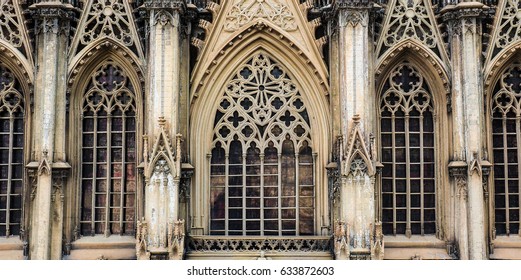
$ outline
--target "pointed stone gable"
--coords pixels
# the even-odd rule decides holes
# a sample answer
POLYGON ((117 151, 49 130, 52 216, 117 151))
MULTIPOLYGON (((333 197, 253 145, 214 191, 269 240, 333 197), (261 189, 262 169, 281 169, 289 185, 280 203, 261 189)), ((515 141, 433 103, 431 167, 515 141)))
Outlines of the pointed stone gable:
POLYGON ((89 45, 105 38, 109 38, 116 41, 132 50, 139 57, 143 58, 143 53, 142 48, 138 39, 139 38, 132 11, 129 1, 121 0, 88 0, 83 12, 79 25, 72 44, 71 58, 89 45))
POLYGON ((495 84, 494 80, 500 72, 503 66, 514 56, 519 56, 521 49, 521 0, 500 0, 498 4, 488 46, 484 53, 485 57, 484 77, 485 79, 485 92, 488 92, 495 84))
MULTIPOLYGON (((181 136, 178 134, 175 144, 175 151, 170 140, 170 138, 165 127, 166 123, 163 117, 159 121, 160 131, 156 138, 150 155, 148 155, 148 151, 145 149, 144 155, 145 161, 145 176, 147 179, 151 176, 154 171, 153 169, 159 160, 166 160, 167 164, 169 165, 174 177, 180 177, 180 158, 176 155, 180 155, 180 140, 181 136)), ((145 147, 148 146, 148 139, 149 138, 145 137, 145 147)))
POLYGON ((21 52, 30 61, 32 60, 31 53, 32 53, 30 45, 28 40, 26 26, 23 24, 24 20, 19 5, 15 4, 13 0, 0 0, 0 39, 8 43, 21 52))
POLYGON ((348 141, 348 146, 345 152, 344 161, 344 165, 342 169, 342 175, 357 174, 361 172, 370 175, 374 175, 374 169, 371 158, 372 157, 366 144, 361 130, 360 123, 360 118, 357 114, 353 118, 354 126, 349 136, 348 141))
POLYGON ((495 55, 502 49, 506 47, 510 44, 514 42, 519 41, 521 37, 521 0, 504 0, 501 8, 497 17, 496 16, 497 22, 495 26, 494 38, 492 46, 494 47, 493 55, 495 55))
POLYGON ((207 8, 212 12, 213 21, 200 20, 199 27, 205 30, 207 36, 204 41, 194 37, 191 43, 199 49, 198 61, 193 72, 192 82, 195 90, 194 95, 198 96, 197 88, 213 66, 225 55, 227 51, 248 37, 257 34, 269 33, 277 38, 270 37, 268 42, 289 44, 300 55, 304 57, 313 67, 317 76, 326 83, 328 74, 326 66, 322 58, 322 47, 327 42, 325 38, 315 38, 315 29, 321 25, 320 19, 316 19, 310 22, 307 19, 308 3, 299 4, 296 0, 287 1, 279 0, 232 0, 228 1, 221 1, 221 5, 210 1, 207 8))
POLYGON ((393 0, 389 2, 386 11, 386 15, 377 47, 377 51, 378 57, 382 57, 389 49, 398 44, 404 40, 409 39, 416 40, 430 49, 443 61, 447 61, 447 58, 443 43, 430 2, 427 0, 393 0))
POLYGON ((286 31, 293 31, 297 29, 295 18, 289 7, 280 1, 274 0, 250 0, 248 1, 243 1, 236 3, 228 13, 226 17, 226 24, 224 28, 227 31, 235 31, 257 18, 263 18, 268 20, 286 31))

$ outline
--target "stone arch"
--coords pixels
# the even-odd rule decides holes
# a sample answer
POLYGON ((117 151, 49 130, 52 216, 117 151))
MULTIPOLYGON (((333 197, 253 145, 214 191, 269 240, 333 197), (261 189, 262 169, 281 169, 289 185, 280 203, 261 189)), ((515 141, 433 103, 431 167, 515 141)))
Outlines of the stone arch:
POLYGON ((443 92, 446 94, 450 94, 450 75, 448 65, 444 64, 433 51, 425 46, 423 44, 412 39, 405 39, 388 50, 380 57, 376 64, 375 71, 377 80, 376 85, 379 90, 385 75, 389 70, 406 57, 408 59, 415 62, 414 64, 422 71, 422 74, 428 77, 430 86, 436 86, 435 92, 443 92))
MULTIPOLYGON (((213 122, 219 99, 222 95, 226 84, 237 69, 255 54, 261 52, 266 54, 285 67, 290 76, 301 92, 303 101, 307 108, 310 117, 311 137, 317 145, 313 148, 317 155, 315 171, 317 191, 315 202, 315 208, 316 217, 327 215, 327 179, 324 171, 329 159, 332 141, 331 130, 331 121, 327 99, 323 92, 323 82, 309 66, 309 61, 297 50, 285 44, 272 44, 277 39, 272 39, 270 33, 258 32, 247 38, 242 38, 230 50, 225 50, 222 56, 203 77, 197 77, 192 81, 197 81, 192 90, 192 107, 190 113, 190 156, 194 164, 196 172, 192 187, 192 197, 196 198, 192 203, 194 219, 193 223, 195 228, 202 228, 202 231, 195 234, 208 234, 208 218, 201 217, 209 217, 207 207, 209 200, 209 165, 207 156, 211 149, 213 122)), ((321 219, 316 219, 315 233, 320 236, 320 228, 327 225, 321 223, 321 219)))
POLYGON ((498 81, 501 74, 512 62, 521 56, 521 41, 518 41, 501 50, 486 66, 484 72, 484 92, 487 96, 491 95, 494 90, 494 87, 498 81))
MULTIPOLYGON (((33 92, 34 76, 34 71, 33 67, 29 61, 25 58, 21 52, 8 43, 0 39, 0 61, 6 64, 11 71, 15 74, 17 78, 20 82, 25 94, 26 101, 28 101, 30 96, 33 92)), ((31 102, 26 102, 27 107, 31 102)))

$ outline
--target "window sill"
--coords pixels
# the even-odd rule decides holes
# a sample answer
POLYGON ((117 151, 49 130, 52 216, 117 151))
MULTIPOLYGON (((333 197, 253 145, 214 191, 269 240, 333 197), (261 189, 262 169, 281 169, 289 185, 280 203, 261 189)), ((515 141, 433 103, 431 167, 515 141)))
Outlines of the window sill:
POLYGON ((26 258, 23 255, 23 243, 19 238, 19 236, 12 236, 8 238, 4 237, 0 237, 0 260, 22 260, 26 258))
POLYGON ((384 259, 402 259, 400 260, 408 259, 452 259, 450 255, 447 252, 447 247, 445 241, 438 239, 434 235, 422 236, 412 236, 408 238, 402 235, 397 236, 384 236, 384 259))
POLYGON ((19 236, 12 236, 8 238, 4 237, 0 237, 0 250, 22 250, 23 248, 23 243, 20 239, 19 236))
POLYGON ((108 237, 101 235, 92 236, 82 237, 71 244, 73 249, 94 249, 117 248, 135 248, 136 241, 135 237, 131 236, 126 236, 112 235, 108 237))
POLYGON ((521 260, 521 237, 516 235, 512 235, 510 236, 497 236, 492 242, 494 248, 492 253, 490 255, 490 259, 504 259, 521 260))
POLYGON ((82 237, 71 244, 71 250, 70 255, 64 256, 64 259, 75 260, 84 260, 107 259, 136 259, 136 240, 134 236, 122 236, 116 235, 107 237, 100 235, 96 236, 90 236, 82 237))

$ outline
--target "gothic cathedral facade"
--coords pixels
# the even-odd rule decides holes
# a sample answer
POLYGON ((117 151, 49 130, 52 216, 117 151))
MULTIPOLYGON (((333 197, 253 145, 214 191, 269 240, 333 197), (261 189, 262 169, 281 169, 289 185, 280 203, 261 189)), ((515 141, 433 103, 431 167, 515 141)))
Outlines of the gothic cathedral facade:
POLYGON ((288 259, 521 259, 521 0, 58 0, 0 0, 0 259, 254 259, 259 258, 288 259))

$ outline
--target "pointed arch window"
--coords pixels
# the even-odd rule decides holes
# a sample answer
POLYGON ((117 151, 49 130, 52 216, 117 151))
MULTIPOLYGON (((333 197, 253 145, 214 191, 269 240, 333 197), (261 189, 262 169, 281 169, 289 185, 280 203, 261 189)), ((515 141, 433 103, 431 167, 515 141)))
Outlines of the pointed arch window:
POLYGON ((22 196, 23 180, 24 158, 24 113, 25 105, 22 90, 18 81, 10 70, 0 62, 0 236, 20 235, 20 231, 22 215, 22 196))
POLYGON ((405 234, 407 236, 416 235, 434 234, 436 230, 435 168, 433 103, 429 88, 424 78, 414 66, 407 62, 402 62, 391 71, 380 96, 380 126, 383 168, 381 185, 382 189, 382 222, 384 234, 393 235, 405 234))
POLYGON ((519 144, 521 140, 521 62, 516 62, 505 69, 495 87, 492 102, 492 136, 494 167, 494 197, 495 227, 497 235, 502 235, 519 234, 520 218, 520 213, 521 209, 519 203, 521 194, 520 189, 520 170, 521 148, 519 144))
POLYGON ((109 234, 133 235, 135 226, 136 174, 136 101, 133 87, 123 70, 112 61, 107 61, 98 68, 91 78, 83 97, 82 103, 83 113, 82 117, 81 192, 81 218, 80 222, 82 235, 109 234))
POLYGON ((310 122, 301 94, 286 71, 277 63, 265 54, 259 53, 239 68, 227 85, 215 116, 212 148, 210 163, 210 192, 211 196, 210 231, 211 235, 314 235, 315 209, 314 204, 315 190, 314 164, 315 160, 310 135, 310 122))

